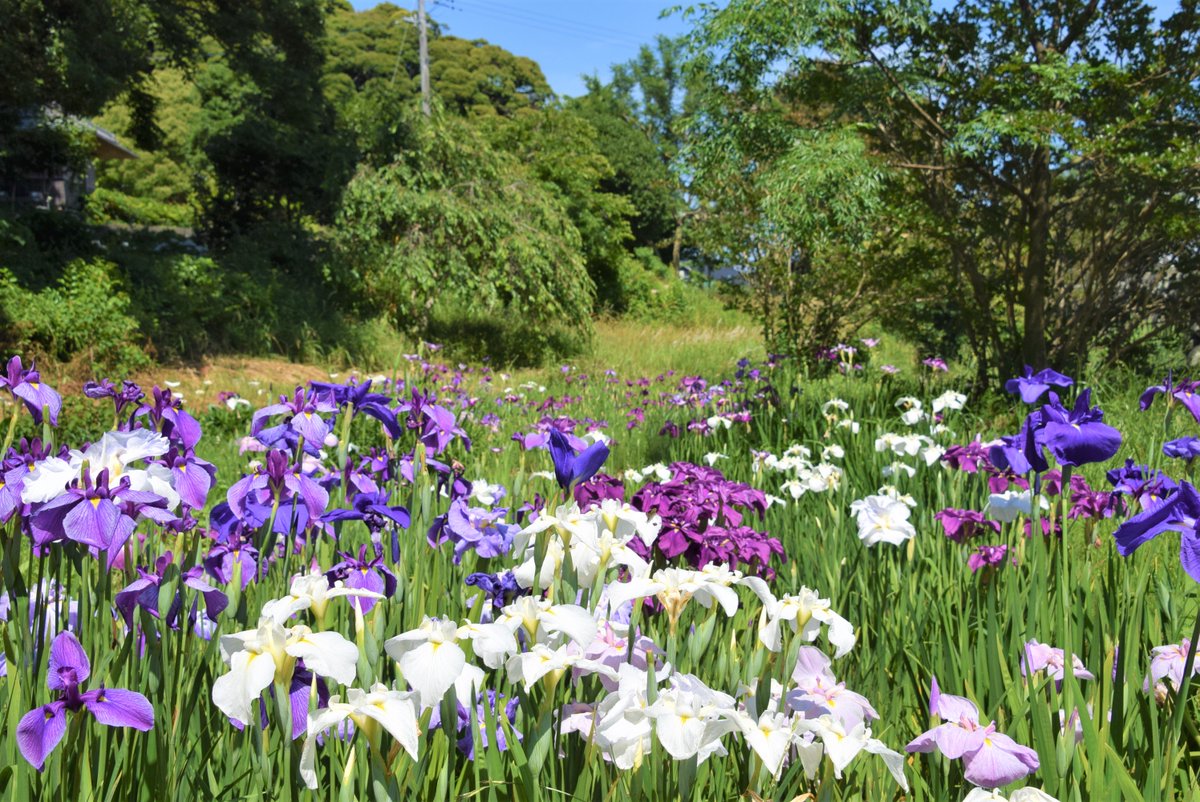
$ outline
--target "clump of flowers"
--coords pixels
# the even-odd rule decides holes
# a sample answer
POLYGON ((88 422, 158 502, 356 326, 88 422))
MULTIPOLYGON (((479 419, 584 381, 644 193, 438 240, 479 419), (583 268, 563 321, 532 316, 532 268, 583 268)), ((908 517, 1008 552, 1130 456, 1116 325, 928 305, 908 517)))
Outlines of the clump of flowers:
POLYGON ((728 563, 731 567, 743 565, 748 571, 770 577, 775 573, 770 561, 785 557, 782 542, 747 524, 748 516, 757 515, 761 521, 769 504, 764 493, 746 484, 730 480, 715 468, 686 463, 673 463, 671 479, 647 483, 631 499, 632 506, 648 515, 658 515, 663 527, 651 547, 636 540, 629 545, 645 559, 682 560, 696 570, 712 563, 728 563))

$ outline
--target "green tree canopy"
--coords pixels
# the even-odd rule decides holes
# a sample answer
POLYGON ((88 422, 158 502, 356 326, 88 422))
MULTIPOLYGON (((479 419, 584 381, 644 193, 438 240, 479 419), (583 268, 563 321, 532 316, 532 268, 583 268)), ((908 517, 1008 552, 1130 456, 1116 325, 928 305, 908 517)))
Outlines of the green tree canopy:
POLYGON ((795 140, 779 105, 793 109, 791 124, 838 138, 851 126, 893 177, 885 211, 900 215, 957 292, 981 374, 1006 373, 1020 363, 1069 365, 1101 345, 1116 357, 1150 334, 1179 321, 1172 309, 1196 303, 1196 200, 1199 188, 1197 15, 1193 1, 1158 25, 1148 4, 1131 0, 1056 2, 960 2, 941 11, 914 0, 882 3, 734 0, 725 7, 694 8, 693 69, 711 82, 698 136, 708 142, 754 139, 774 154, 785 153, 795 140))
POLYGON ((336 228, 338 248, 369 312, 383 314, 400 329, 419 334, 426 332, 437 302, 451 300, 493 318, 503 327, 527 332, 529 338, 547 340, 558 326, 589 336, 594 287, 581 256, 582 244, 564 197, 551 190, 514 155, 492 147, 472 125, 449 114, 440 114, 427 124, 420 120, 409 124, 413 144, 384 167, 363 167, 347 188, 336 228))

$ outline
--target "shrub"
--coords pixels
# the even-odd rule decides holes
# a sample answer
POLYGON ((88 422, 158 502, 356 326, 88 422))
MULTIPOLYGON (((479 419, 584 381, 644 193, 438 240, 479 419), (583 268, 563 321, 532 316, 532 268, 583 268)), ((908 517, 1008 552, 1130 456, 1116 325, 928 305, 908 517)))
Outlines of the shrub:
POLYGON ((2 344, 5 351, 35 354, 59 362, 86 361, 90 369, 99 372, 129 372, 149 364, 149 357, 138 344, 143 338, 137 322, 131 313, 131 302, 114 276, 115 266, 108 262, 76 260, 70 263, 56 285, 35 292, 22 287, 12 273, 6 270, 0 271, 0 316, 4 323, 2 344))

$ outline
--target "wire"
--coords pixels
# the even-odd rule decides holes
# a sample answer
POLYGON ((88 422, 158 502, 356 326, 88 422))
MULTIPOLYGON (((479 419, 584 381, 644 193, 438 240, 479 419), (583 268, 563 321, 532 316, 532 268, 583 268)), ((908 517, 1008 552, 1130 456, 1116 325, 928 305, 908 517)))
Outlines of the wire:
POLYGON ((587 21, 563 17, 559 17, 525 9, 512 7, 503 0, 469 0, 470 3, 491 7, 497 11, 538 20, 543 20, 562 26, 579 28, 588 32, 603 32, 622 37, 630 37, 630 30, 613 28, 587 21))
MULTIPOLYGON (((456 11, 467 12, 491 21, 512 23, 543 32, 573 38, 583 38, 588 37, 590 41, 602 41, 634 47, 638 47, 645 42, 627 36, 610 33, 606 30, 592 29, 570 23, 561 23, 545 18, 522 14, 508 10, 503 11, 480 7, 466 7, 471 4, 456 0, 456 11)), ((472 4, 477 0, 471 0, 472 4)))

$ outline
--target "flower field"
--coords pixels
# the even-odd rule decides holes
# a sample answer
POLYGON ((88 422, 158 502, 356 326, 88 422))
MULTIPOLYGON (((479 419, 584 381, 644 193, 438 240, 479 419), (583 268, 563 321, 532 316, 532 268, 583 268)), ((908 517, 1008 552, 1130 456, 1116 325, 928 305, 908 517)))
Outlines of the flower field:
POLYGON ((389 375, 338 377, 251 399, 226 390, 216 405, 192 408, 169 387, 92 381, 69 403, 15 356, 0 379, 7 423, 0 505, 3 558, 0 787, 8 799, 667 800, 1187 800, 1200 798, 1200 708, 1191 690, 1200 631, 1200 497, 1190 482, 1200 447, 1200 386, 1172 377, 1153 387, 1089 386, 1053 371, 1025 371, 1000 398, 968 399, 943 361, 861 368, 849 345, 828 350, 829 376, 802 376, 787 359, 745 360, 705 375, 563 368, 525 381, 486 366, 450 364, 428 345, 389 375), (84 433, 71 414, 103 423, 84 433))

